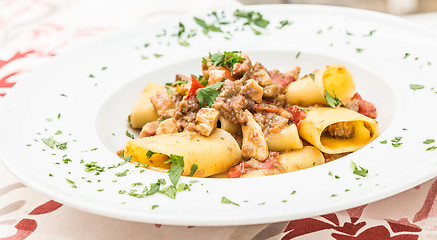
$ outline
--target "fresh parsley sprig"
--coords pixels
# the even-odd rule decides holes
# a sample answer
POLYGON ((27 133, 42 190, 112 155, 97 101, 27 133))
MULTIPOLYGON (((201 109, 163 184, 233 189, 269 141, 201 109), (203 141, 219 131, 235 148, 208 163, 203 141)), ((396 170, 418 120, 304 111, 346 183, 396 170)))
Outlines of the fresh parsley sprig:
POLYGON ((220 82, 213 84, 204 88, 202 88, 198 89, 197 93, 197 97, 200 105, 204 107, 205 103, 210 107, 212 107, 213 104, 218 95, 219 95, 220 91, 221 88, 224 83, 223 82, 220 82))
POLYGON ((330 107, 335 108, 340 105, 344 105, 343 104, 340 99, 336 96, 335 91, 334 94, 334 98, 325 88, 325 98, 329 106, 332 106, 330 107))

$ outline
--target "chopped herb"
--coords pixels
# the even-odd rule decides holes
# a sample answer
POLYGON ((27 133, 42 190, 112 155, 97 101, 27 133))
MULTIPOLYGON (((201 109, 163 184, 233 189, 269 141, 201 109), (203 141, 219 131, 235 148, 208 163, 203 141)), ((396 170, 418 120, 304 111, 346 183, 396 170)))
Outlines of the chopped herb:
POLYGON ((169 177, 173 185, 176 186, 182 173, 183 173, 184 165, 184 158, 185 157, 181 156, 170 154, 170 158, 166 161, 166 163, 170 162, 172 163, 169 172, 169 177))
POLYGON ((146 193, 146 195, 151 195, 159 191, 160 187, 160 182, 158 181, 159 182, 150 184, 150 191, 149 189, 146 193))
POLYGON ((241 57, 241 52, 239 51, 235 51, 227 52, 225 51, 222 55, 220 52, 212 54, 209 54, 209 58, 212 64, 217 67, 223 66, 229 69, 230 70, 232 70, 233 66, 235 63, 239 63, 245 59, 241 57))
POLYGON ((72 162, 72 160, 68 158, 64 158, 66 159, 62 159, 63 162, 67 164, 68 162, 72 162))
POLYGON ((329 197, 336 197, 338 195, 335 194, 333 194, 329 197))
POLYGON ((270 21, 264 19, 262 14, 261 13, 252 11, 248 12, 241 10, 237 9, 234 13, 233 15, 238 18, 243 18, 247 19, 247 22, 243 24, 245 25, 243 26, 249 26, 257 36, 261 34, 261 32, 255 29, 253 25, 255 25, 261 28, 265 28, 269 25, 270 21))
POLYGON ((128 169, 126 169, 126 170, 120 173, 118 173, 114 174, 118 177, 122 177, 126 176, 128 171, 130 170, 128 169))
POLYGON ((322 29, 319 29, 317 32, 317 34, 321 34, 322 33, 322 29))
POLYGON ((105 65, 103 68, 102 66, 102 71, 106 70, 107 68, 105 65))
POLYGON ((410 89, 415 90, 423 89, 424 87, 424 85, 416 84, 410 84, 410 89))
POLYGON ((426 151, 429 151, 437 149, 437 146, 432 146, 428 148, 427 147, 426 151))
POLYGON ((191 167, 190 174, 188 176, 192 177, 194 175, 198 168, 198 165, 194 164, 193 163, 191 167))
POLYGON ((85 164, 85 171, 87 172, 96 171, 96 175, 98 175, 98 173, 103 172, 105 167, 102 167, 95 164, 98 162, 93 162, 85 164))
POLYGON ((150 57, 142 55, 141 54, 141 59, 144 60, 148 59, 150 57))
POLYGON ((282 20, 278 23, 281 24, 275 28, 281 29, 286 26, 291 25, 295 22, 287 20, 286 20, 282 20))
POLYGON ((95 77, 92 73, 91 75, 90 73, 89 78, 94 78, 95 77))
POLYGON ((337 179, 341 178, 337 175, 334 176, 336 180, 337 179))
POLYGON ((301 53, 302 52, 298 52, 295 57, 297 59, 298 59, 301 53))
POLYGON ((315 80, 315 75, 312 73, 309 74, 309 75, 314 82, 315 80))
POLYGON ((329 106, 333 107, 331 108, 335 108, 339 105, 342 105, 343 104, 340 99, 336 96, 335 91, 334 93, 334 97, 332 97, 332 96, 325 88, 325 98, 329 106))
POLYGON ((381 144, 387 144, 387 140, 382 140, 384 141, 380 141, 381 144))
POLYGON ((357 166, 356 163, 351 160, 351 168, 353 169, 353 173, 362 177, 364 177, 368 174, 368 170, 360 166, 357 166))
POLYGON ((265 202, 261 202, 263 203, 259 203, 258 205, 265 205, 265 202))
POLYGON ((365 50, 361 48, 360 48, 356 48, 356 51, 359 53, 361 53, 365 50))
POLYGON ((104 189, 98 189, 97 191, 102 192, 100 191, 104 191, 104 189))
POLYGON ((222 82, 218 82, 216 83, 211 85, 204 88, 200 88, 197 92, 197 97, 199 102, 201 106, 204 106, 206 101, 206 104, 211 108, 216 98, 219 94, 220 93, 220 89, 224 83, 222 82))
POLYGON ((287 202, 287 200, 282 200, 283 203, 287 202))
POLYGON ((176 197, 177 190, 176 190, 175 186, 171 185, 163 189, 159 190, 159 192, 164 194, 173 199, 177 198, 176 197))
POLYGON ((221 203, 226 204, 232 204, 237 206, 241 206, 240 205, 230 200, 223 196, 221 200, 221 203))
POLYGON ((346 192, 350 191, 350 189, 345 189, 345 193, 346 192))
POLYGON ((142 173, 146 170, 143 169, 139 171, 141 172, 139 173, 142 173))
POLYGON ((291 193, 291 195, 294 195, 296 192, 294 189, 291 193))
POLYGON ((158 54, 156 53, 154 54, 155 58, 159 58, 163 56, 162 54, 158 54))
POLYGON ((373 34, 377 31, 374 29, 370 31, 369 34, 363 35, 364 37, 373 36, 373 34))
POLYGON ((353 36, 354 34, 346 30, 346 34, 349 36, 353 36))
POLYGON ((60 96, 67 97, 69 97, 65 94, 60 94, 60 96))
POLYGON ((333 174, 330 170, 328 174, 329 176, 333 176, 333 174))
POLYGON ((144 185, 140 182, 136 182, 138 183, 133 183, 132 186, 133 187, 144 185))
POLYGON ((49 175, 50 177, 54 177, 53 176, 50 172, 49 175))
POLYGON ((70 184, 71 184, 73 188, 77 188, 77 185, 76 187, 75 182, 70 180, 66 178, 66 181, 70 184))
POLYGON ((53 149, 55 148, 53 147, 59 148, 57 149, 63 150, 67 149, 66 145, 68 144, 65 142, 64 143, 58 142, 52 139, 52 137, 48 137, 50 138, 41 139, 46 145, 53 149))
POLYGON ((32 145, 30 144, 26 144, 27 147, 32 145))
POLYGON ((160 206, 158 205, 152 205, 151 209, 153 210, 158 207, 160 206))
POLYGON ((430 144, 435 142, 435 140, 433 139, 428 139, 424 141, 423 144, 430 144))
POLYGON ((185 190, 190 190, 189 184, 188 186, 186 183, 180 183, 177 187, 177 191, 180 192, 184 191, 185 190))
POLYGON ((58 130, 57 131, 55 134, 55 135, 59 135, 62 134, 62 131, 58 130))
POLYGON ((51 122, 53 120, 50 118, 46 118, 46 121, 51 122))
POLYGON ((60 119, 61 115, 61 113, 58 113, 57 118, 60 119))
POLYGON ((134 139, 133 133, 132 135, 127 129, 126 131, 126 136, 132 139, 134 139))
POLYGON ((405 59, 410 56, 410 53, 405 53, 404 57, 402 58, 405 59))
POLYGON ((144 46, 145 48, 149 47, 150 43, 145 43, 144 46))
POLYGON ((97 148, 94 148, 90 149, 90 151, 95 151, 99 149, 97 148))
POLYGON ((171 87, 167 86, 165 86, 165 88, 168 94, 171 95, 174 93, 173 89, 171 87))
MULTIPOLYGON (((139 162, 140 166, 141 164, 142 166, 147 168, 148 166, 149 168, 149 165, 141 162, 139 162)), ((141 171, 145 171, 143 170, 145 169, 141 170, 141 171)))

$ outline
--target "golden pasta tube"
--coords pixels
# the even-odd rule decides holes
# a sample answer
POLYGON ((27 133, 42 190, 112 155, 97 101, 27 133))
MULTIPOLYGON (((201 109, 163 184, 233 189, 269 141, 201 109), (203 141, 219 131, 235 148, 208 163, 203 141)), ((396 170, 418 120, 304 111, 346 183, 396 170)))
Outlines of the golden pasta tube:
POLYGON ((300 136, 323 152, 330 154, 335 154, 356 151, 374 140, 379 134, 379 129, 377 121, 349 109, 340 107, 336 108, 324 107, 313 107, 308 111, 306 113, 306 117, 299 124, 298 131, 300 136))
POLYGON ((269 151, 284 151, 294 149, 301 149, 303 146, 302 140, 300 139, 297 128, 295 124, 293 124, 286 127, 279 132, 277 133, 273 133, 267 132, 266 135, 266 140, 268 147, 269 151))
POLYGON ((351 98, 355 92, 356 87, 352 76, 345 66, 340 64, 326 65, 323 69, 315 70, 312 74, 306 75, 299 80, 291 83, 287 86, 285 95, 288 103, 306 106, 313 104, 322 104, 327 105, 325 97, 325 90, 329 92, 331 96, 336 95, 341 101, 345 101, 351 98))
POLYGON ((284 169, 288 172, 290 172, 299 170, 312 167, 318 165, 324 164, 325 160, 323 154, 316 148, 312 146, 305 146, 299 150, 295 150, 283 153, 280 154, 279 158, 279 162, 284 169))
POLYGON ((241 126, 232 122, 220 115, 219 117, 220 127, 217 127, 224 130, 230 133, 235 135, 241 133, 241 126))
POLYGON ((156 169, 165 171, 169 169, 171 165, 165 162, 171 154, 184 157, 184 170, 182 175, 189 176, 192 165, 195 164, 199 167, 193 176, 198 177, 206 177, 223 172, 239 162, 242 158, 242 154, 239 146, 230 133, 220 129, 216 129, 212 135, 205 137, 197 133, 189 132, 183 132, 165 135, 161 135, 149 137, 130 140, 126 145, 124 149, 124 153, 125 157, 132 156, 131 161, 144 163, 156 169), (149 150, 155 153, 149 159, 146 155, 149 150))
POLYGON ((158 91, 165 89, 163 85, 151 82, 148 82, 145 88, 140 96, 137 100, 135 104, 132 112, 130 116, 131 124, 133 128, 142 128, 146 123, 157 120, 158 116, 149 98, 158 91))

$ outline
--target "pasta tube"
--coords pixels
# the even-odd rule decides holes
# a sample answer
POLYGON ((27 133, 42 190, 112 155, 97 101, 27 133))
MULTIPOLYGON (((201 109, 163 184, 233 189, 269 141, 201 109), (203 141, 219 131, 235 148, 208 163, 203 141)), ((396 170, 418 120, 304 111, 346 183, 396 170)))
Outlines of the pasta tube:
POLYGON ((158 91, 165 89, 162 85, 151 82, 148 82, 145 88, 136 102, 130 117, 131 124, 133 128, 142 128, 146 123, 154 121, 158 119, 158 116, 149 98, 158 91))
POLYGON ((324 164, 325 160, 323 154, 316 148, 312 146, 305 146, 299 150, 295 150, 283 153, 280 154, 279 158, 279 162, 284 169, 288 172, 290 172, 299 170, 312 167, 318 165, 324 164))
POLYGON ((303 146, 302 140, 300 138, 298 134, 297 128, 295 124, 293 124, 286 127, 281 131, 277 133, 273 133, 267 132, 266 135, 266 140, 268 147, 269 151, 284 151, 294 149, 301 149, 303 146))
POLYGON ((355 92, 356 87, 352 76, 345 66, 340 64, 331 64, 333 65, 328 65, 322 69, 316 70, 311 74, 305 76, 299 80, 291 83, 287 86, 285 95, 288 103, 306 106, 313 104, 322 104, 327 105, 325 97, 325 89, 332 96, 337 96, 341 101, 345 101, 351 98, 355 92))
POLYGON ((374 140, 379 134, 379 130, 377 121, 349 109, 345 108, 312 107, 306 114, 306 117, 300 123, 298 129, 299 135, 304 139, 316 147, 322 152, 330 154, 335 154, 356 151, 374 140))
POLYGON ((193 176, 198 177, 206 177, 223 172, 239 162, 242 157, 241 151, 235 139, 230 134, 225 131, 217 128, 211 136, 205 137, 199 134, 191 132, 183 132, 165 135, 161 135, 130 140, 126 145, 124 149, 125 158, 131 156, 131 161, 138 162, 146 164, 155 169, 165 171, 169 170, 171 163, 165 163, 171 154, 184 157, 184 167, 183 176, 189 175, 192 165, 195 164, 199 167, 193 176), (146 153, 150 151, 154 153, 149 159, 146 153))

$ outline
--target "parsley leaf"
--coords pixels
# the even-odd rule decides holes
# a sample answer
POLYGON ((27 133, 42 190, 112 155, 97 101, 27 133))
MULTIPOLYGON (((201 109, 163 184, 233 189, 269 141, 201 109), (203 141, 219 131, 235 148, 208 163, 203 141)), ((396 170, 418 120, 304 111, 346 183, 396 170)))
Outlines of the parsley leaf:
POLYGON ((423 142, 425 144, 430 144, 435 142, 435 140, 433 139, 428 139, 423 142))
POLYGON ((170 162, 172 163, 169 171, 169 177, 173 185, 176 186, 182 173, 183 173, 184 165, 184 157, 182 156, 175 155, 171 154, 169 159, 165 162, 170 162))
POLYGON ((176 190, 175 186, 171 185, 163 189, 159 190, 159 192, 164 194, 173 199, 177 198, 176 197, 177 190, 176 190))
POLYGON ((437 146, 432 146, 428 148, 427 147, 426 151, 429 151, 437 149, 437 146))
POLYGON ((153 157, 152 156, 156 153, 150 150, 148 150, 146 154, 147 158, 153 157))
MULTIPOLYGON (((312 73, 309 74, 309 75, 314 82, 315 80, 315 75, 312 73)), ((325 91, 326 91, 326 90, 325 89, 325 91)))
POLYGON ((192 164, 190 174, 188 176, 192 177, 194 175, 198 168, 198 165, 194 164, 192 164))
POLYGON ((232 70, 234 64, 236 63, 240 63, 240 62, 245 59, 241 57, 241 53, 240 51, 236 51, 226 52, 226 50, 223 54, 219 52, 213 54, 209 54, 209 60, 210 58, 212 65, 218 67, 223 66, 229 69, 230 70, 232 70))
POLYGON ((216 26, 213 24, 207 24, 205 21, 205 20, 195 17, 194 18, 195 22, 200 26, 202 27, 202 30, 205 35, 207 35, 209 31, 216 32, 222 32, 221 28, 216 26))
POLYGON ((325 88, 325 98, 329 106, 333 107, 331 108, 335 108, 339 105, 342 105, 343 104, 340 99, 336 96, 335 91, 334 94, 334 98, 325 88))
POLYGON ((204 88, 200 88, 197 92, 197 97, 199 102, 201 106, 204 106, 206 101, 206 104, 211 108, 215 100, 219 94, 220 93, 220 89, 224 83, 223 82, 219 82, 214 84, 213 84, 204 88))
POLYGON ((263 18, 263 16, 261 13, 252 11, 248 12, 241 10, 237 9, 234 13, 233 15, 238 18, 243 18, 247 19, 247 22, 243 24, 248 26, 253 30, 256 35, 260 35, 261 33, 260 31, 256 30, 253 26, 253 25, 257 26, 261 28, 265 28, 269 25, 270 21, 263 18))
POLYGON ((230 200, 223 196, 221 200, 221 203, 226 204, 232 204, 237 206, 241 206, 240 205, 230 200))
POLYGON ((126 131, 126 136, 132 139, 134 139, 134 135, 132 134, 127 130, 126 131))
POLYGON ((286 26, 291 25, 295 22, 287 20, 286 20, 282 20, 278 23, 281 24, 275 28, 280 29, 281 29, 286 26))
POLYGON ((364 177, 368 174, 368 170, 360 166, 357 166, 355 162, 351 161, 351 168, 353 169, 353 173, 362 177, 364 177))
POLYGON ((424 85, 416 84, 410 84, 410 89, 415 90, 423 89, 424 87, 424 85))

